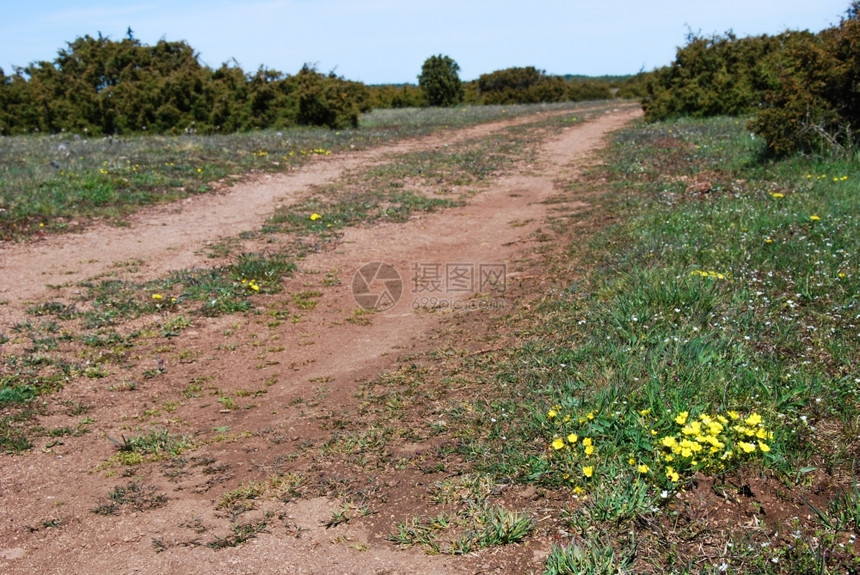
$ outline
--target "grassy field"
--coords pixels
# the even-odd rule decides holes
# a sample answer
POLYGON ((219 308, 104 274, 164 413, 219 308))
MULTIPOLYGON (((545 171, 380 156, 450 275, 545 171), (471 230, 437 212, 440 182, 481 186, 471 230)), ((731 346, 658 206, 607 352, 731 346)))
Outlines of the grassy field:
POLYGON ((555 548, 545 573, 613 573, 630 569, 637 571, 783 573, 812 572, 854 572, 858 567, 855 539, 860 533, 860 496, 854 467, 860 450, 860 367, 860 214, 857 209, 860 178, 855 161, 795 159, 774 163, 761 159, 761 143, 750 137, 739 119, 720 119, 637 126, 618 134, 597 177, 608 177, 611 187, 602 206, 618 223, 604 229, 589 247, 570 246, 570 254, 587 262, 587 272, 543 300, 540 306, 510 326, 529 337, 503 365, 476 364, 498 386, 498 397, 485 403, 463 449, 489 473, 571 491, 585 503, 569 510, 566 522, 575 542, 555 548), (797 502, 825 492, 825 501, 798 506, 785 524, 730 527, 698 518, 685 494, 705 482, 729 501, 742 496, 751 477, 771 479, 774 497, 797 502))

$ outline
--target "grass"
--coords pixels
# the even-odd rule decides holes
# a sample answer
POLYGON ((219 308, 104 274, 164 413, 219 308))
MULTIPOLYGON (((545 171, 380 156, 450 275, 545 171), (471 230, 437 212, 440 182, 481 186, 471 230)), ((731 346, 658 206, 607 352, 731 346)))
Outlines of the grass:
POLYGON ((415 518, 409 521, 396 524, 395 531, 388 536, 388 540, 402 547, 421 546, 430 554, 440 554, 462 555, 478 550, 520 542, 527 538, 533 530, 535 525, 534 520, 529 514, 509 511, 500 506, 484 505, 478 506, 473 505, 455 514, 441 514, 435 517, 415 518))
POLYGON ((398 154, 382 165, 370 167, 348 174, 338 182, 324 186, 301 203, 278 209, 262 229, 267 232, 294 232, 330 236, 342 228, 362 222, 371 223, 381 221, 404 222, 414 213, 429 212, 461 205, 464 198, 489 177, 511 167, 516 159, 521 158, 525 151, 516 147, 516 137, 511 133, 454 144, 449 149, 398 154))
POLYGON ((129 482, 126 486, 118 485, 109 492, 107 499, 92 510, 93 513, 100 515, 117 515, 122 508, 130 508, 138 512, 160 508, 167 504, 168 496, 158 492, 155 486, 144 486, 137 482, 129 482))
POLYGON ((119 452, 113 458, 122 465, 137 465, 146 461, 154 461, 176 457, 192 446, 190 438, 186 436, 176 436, 164 430, 152 430, 148 433, 129 438, 122 436, 121 441, 108 437, 116 446, 119 452))
MULTIPOLYGON (((602 210, 621 217, 589 246, 570 246, 569 254, 590 264, 589 274, 546 296, 511 328, 530 335, 501 365, 476 365, 498 386, 491 398, 477 402, 470 429, 463 437, 461 451, 487 473, 569 491, 585 502, 567 516, 568 526, 580 538, 553 550, 546 572, 613 572, 629 564, 636 570, 668 568, 674 550, 687 555, 689 571, 708 569, 711 549, 720 548, 720 561, 733 568, 750 563, 749 557, 727 545, 732 537, 751 537, 778 547, 750 572, 779 573, 812 563, 839 571, 860 560, 846 545, 855 505, 850 486, 830 492, 829 512, 819 509, 820 526, 806 523, 797 528, 811 537, 819 532, 821 545, 785 551, 780 525, 767 535, 762 529, 707 530, 685 541, 678 531, 657 529, 690 512, 676 499, 704 476, 743 485, 745 477, 764 476, 796 494, 852 478, 858 453, 860 326, 857 296, 860 291, 860 228, 855 200, 860 192, 860 171, 849 161, 798 158, 776 163, 761 160, 760 143, 750 138, 736 119, 639 125, 617 135, 604 168, 594 175, 609 178, 613 192, 602 200, 602 210), (635 532, 639 551, 633 561, 626 533, 635 532)), ((794 497, 798 518, 810 511, 794 497)))

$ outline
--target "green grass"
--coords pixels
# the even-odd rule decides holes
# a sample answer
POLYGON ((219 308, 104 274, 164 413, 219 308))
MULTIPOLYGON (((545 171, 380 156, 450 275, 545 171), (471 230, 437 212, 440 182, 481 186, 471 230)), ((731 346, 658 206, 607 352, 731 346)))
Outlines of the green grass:
MULTIPOLYGON (((588 501, 569 517, 570 528, 586 536, 586 545, 555 549, 552 561, 558 565, 591 563, 593 573, 626 563, 619 534, 630 528, 651 545, 649 525, 670 519, 672 494, 689 488, 696 474, 725 478, 764 473, 792 489, 808 489, 811 470, 839 481, 852 475, 860 450, 858 393, 860 376, 860 214, 857 210, 860 176, 856 163, 800 158, 771 164, 760 161, 761 143, 749 137, 740 120, 720 119, 637 126, 619 133, 599 174, 608 178, 613 188, 600 207, 620 222, 604 230, 590 246, 571 246, 570 254, 590 264, 590 274, 547 297, 519 325, 529 336, 504 365, 477 365, 492 370, 499 391, 472 415, 473 432, 462 437, 462 451, 488 473, 571 490, 588 501), (672 447, 672 441, 696 444, 692 450, 672 447)), ((834 553, 822 548, 808 551, 837 570, 855 561, 850 553, 834 553)), ((838 517, 851 517, 854 499, 835 493, 838 517)), ((666 566, 667 556, 654 549, 649 561, 666 566)), ((690 570, 703 569, 705 557, 691 556, 690 570)), ((803 553, 782 558, 801 565, 810 557, 803 553)), ((546 572, 574 572, 572 567, 548 567, 546 572)), ((760 572, 780 572, 765 560, 760 572)))
POLYGON ((93 513, 100 515, 117 515, 122 508, 130 508, 138 512, 160 508, 167 504, 168 496, 158 492, 155 486, 144 486, 137 482, 129 482, 126 486, 118 485, 109 492, 107 499, 92 510, 93 513))
POLYGON ((191 447, 191 440, 186 436, 176 436, 164 430, 152 430, 148 433, 128 438, 123 437, 119 440, 111 439, 117 447, 120 454, 121 461, 125 463, 137 463, 147 459, 153 460, 165 458, 176 457, 191 447))

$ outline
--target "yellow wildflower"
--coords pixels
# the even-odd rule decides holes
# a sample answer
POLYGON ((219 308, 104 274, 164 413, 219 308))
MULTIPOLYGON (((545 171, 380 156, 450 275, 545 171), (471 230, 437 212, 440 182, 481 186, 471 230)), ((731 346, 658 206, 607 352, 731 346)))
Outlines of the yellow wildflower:
POLYGON ((163 297, 161 294, 155 293, 156 294, 152 294, 152 299, 158 301, 163 299, 163 297))
POLYGON ((565 446, 564 440, 560 438, 556 438, 551 444, 554 449, 557 450, 563 449, 565 446))
POLYGON ((645 474, 649 472, 650 470, 649 466, 645 464, 641 464, 637 467, 637 471, 641 474, 645 474))
POLYGON ((576 433, 572 433, 567 436, 567 438, 568 442, 572 444, 577 442, 578 438, 577 434, 576 433))
POLYGON ((317 213, 312 213, 309 218, 312 221, 316 221, 322 218, 323 217, 319 214, 317 213))
POLYGON ((593 475, 593 470, 594 470, 593 466, 584 466, 582 469, 583 474, 590 479, 593 475))
POLYGON ((547 416, 550 419, 552 419, 556 417, 557 416, 557 412, 554 410, 552 409, 548 411, 547 416))
POLYGON ((675 418, 675 422, 679 424, 679 425, 683 425, 685 424, 689 414, 687 411, 683 411, 675 418))
POLYGON ((766 453, 770 451, 771 449, 769 445, 760 441, 759 440, 758 445, 758 446, 761 451, 766 453))
POLYGON ((761 423, 762 419, 760 415, 756 413, 752 413, 745 421, 746 425, 755 426, 761 423))
POLYGON ((660 442, 664 447, 671 448, 676 446, 677 445, 677 441, 674 437, 668 436, 661 439, 660 442))
POLYGON ((746 453, 751 453, 755 451, 756 447, 755 445, 750 443, 744 442, 738 442, 738 446, 746 453))
POLYGON ((666 469, 666 476, 669 480, 673 482, 677 482, 678 481, 680 477, 678 473, 671 467, 667 466, 666 469))
POLYGON ((820 216, 816 215, 812 215, 808 218, 812 221, 818 221, 821 219, 820 216))

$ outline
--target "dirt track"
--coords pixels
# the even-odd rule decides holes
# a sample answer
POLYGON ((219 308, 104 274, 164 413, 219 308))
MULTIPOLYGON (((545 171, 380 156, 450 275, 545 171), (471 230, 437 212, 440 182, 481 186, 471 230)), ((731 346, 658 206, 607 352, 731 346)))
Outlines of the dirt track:
MULTIPOLYGON (((265 317, 200 318, 171 343, 172 350, 152 350, 152 358, 165 357, 167 372, 132 391, 116 391, 119 377, 74 381, 52 399, 52 405, 88 404, 92 432, 48 447, 47 438, 24 456, 0 456, 0 573, 202 573, 504 573, 506 566, 490 552, 468 559, 427 555, 419 549, 401 550, 383 539, 394 521, 403 521, 410 503, 396 494, 422 478, 405 474, 384 476, 387 503, 380 503, 373 516, 327 529, 324 525, 339 505, 331 498, 322 496, 259 502, 248 518, 272 512, 269 527, 242 545, 215 551, 205 545, 214 536, 227 537, 228 517, 213 504, 223 493, 277 472, 307 442, 325 437, 319 421, 354 403, 356 385, 393 366, 397 356, 440 344, 432 338, 447 314, 412 310, 421 295, 414 288, 415 273, 437 265, 462 264, 480 276, 481 265, 504 270, 508 285, 531 272, 522 266, 523 257, 535 246, 534 233, 547 224, 548 200, 558 193, 555 182, 580 170, 612 131, 639 116, 639 109, 625 107, 611 110, 586 123, 569 127, 540 144, 540 164, 497 180, 463 206, 414 217, 407 222, 348 228, 335 250, 320 251, 301 260, 299 272, 287 282, 287 294, 312 289, 322 292, 318 307, 303 314, 302 320, 267 327, 265 317), (195 447, 177 469, 150 463, 124 477, 122 471, 94 471, 116 451, 110 438, 159 426, 195 435, 195 447), (404 288, 398 304, 364 323, 347 321, 354 315, 352 276, 366 262, 386 262, 399 271, 404 288), (126 510, 110 517, 91 513, 112 487, 134 480, 167 496, 166 505, 144 511, 126 510), (215 400, 216 394, 265 388, 266 394, 227 410, 215 400), (215 391, 186 398, 179 394, 192 381, 203 381, 215 391), (325 273, 338 270, 341 285, 324 284, 325 273), (167 411, 165 402, 179 403, 167 411)), ((117 264, 134 260, 132 278, 153 278, 172 270, 208 265, 201 251, 207 243, 254 229, 279 205, 300 200, 310 187, 332 181, 349 169, 385 161, 387 154, 441 145, 436 135, 389 148, 323 158, 302 169, 238 185, 221 194, 195 198, 134 216, 126 228, 95 227, 80 235, 55 237, 34 244, 5 246, 0 253, 0 333, 24 317, 27 303, 73 296, 76 283, 118 268, 117 264)), ((479 126, 444 136, 448 140, 474 138, 512 124, 508 122, 479 126)), ((68 424, 70 417, 57 408, 44 417, 43 427, 68 424)), ((572 214, 588 205, 574 199, 551 207, 572 214)), ((316 474, 335 476, 337 472, 311 457, 316 474)), ((448 303, 469 301, 470 291, 446 295, 448 303)), ((534 548, 532 569, 539 570, 544 549, 534 548)), ((502 292, 498 299, 508 308, 517 304, 502 292)), ((420 450, 422 446, 400 446, 405 450, 420 450)))

